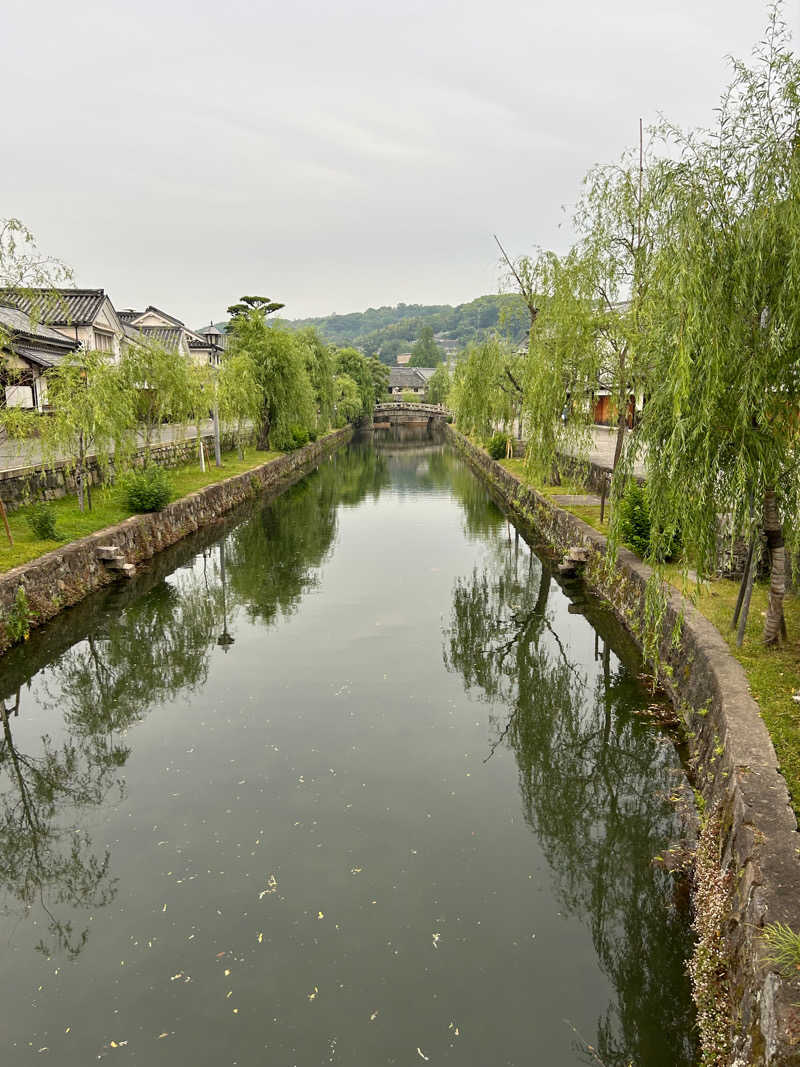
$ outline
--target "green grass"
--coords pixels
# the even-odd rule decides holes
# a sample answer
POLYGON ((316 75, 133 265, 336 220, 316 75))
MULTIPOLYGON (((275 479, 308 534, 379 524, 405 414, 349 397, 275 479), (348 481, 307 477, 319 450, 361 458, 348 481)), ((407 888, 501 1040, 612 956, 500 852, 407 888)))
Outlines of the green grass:
MULTIPOLYGON (((64 544, 81 538, 109 526, 122 522, 132 514, 125 502, 123 492, 118 487, 92 490, 92 510, 81 513, 75 496, 65 497, 52 502, 60 541, 39 541, 27 521, 27 508, 19 509, 9 514, 9 521, 15 545, 9 546, 4 530, 0 529, 0 574, 36 558, 64 544)), ((167 473, 173 490, 174 500, 211 484, 252 469, 279 456, 279 452, 259 452, 249 447, 242 462, 235 451, 223 455, 223 466, 217 469, 211 461, 205 472, 201 472, 197 463, 169 469, 167 473)))
MULTIPOLYGON (((499 460, 500 465, 518 478, 525 484, 530 485, 541 494, 549 498, 565 495, 598 495, 575 481, 564 480, 561 485, 543 485, 531 479, 525 470, 525 464, 523 458, 499 460)), ((600 505, 566 505, 558 501, 558 506, 574 515, 603 534, 607 534, 609 529, 607 520, 600 523, 600 505)), ((610 513, 607 506, 606 516, 610 513)))
MULTIPOLYGON (((763 643, 763 630, 767 604, 768 583, 758 583, 754 586, 744 641, 741 649, 736 647, 735 631, 730 627, 739 587, 738 582, 724 579, 703 582, 698 591, 693 584, 689 592, 698 610, 713 623, 726 640, 733 655, 744 667, 753 697, 759 705, 763 719, 774 744, 781 770, 786 779, 795 812, 800 816, 800 705, 791 698, 800 690, 800 597, 788 593, 783 604, 789 641, 777 648, 766 648, 763 643)), ((682 589, 680 579, 673 579, 673 584, 682 589)))

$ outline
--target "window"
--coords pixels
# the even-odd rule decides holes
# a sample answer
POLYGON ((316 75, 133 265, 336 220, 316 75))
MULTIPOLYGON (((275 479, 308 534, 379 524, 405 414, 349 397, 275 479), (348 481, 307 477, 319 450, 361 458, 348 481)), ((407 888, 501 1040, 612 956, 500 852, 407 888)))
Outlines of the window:
POLYGON ((95 347, 97 351, 108 353, 112 353, 114 349, 113 342, 113 334, 102 332, 95 328, 94 334, 95 338, 95 347))

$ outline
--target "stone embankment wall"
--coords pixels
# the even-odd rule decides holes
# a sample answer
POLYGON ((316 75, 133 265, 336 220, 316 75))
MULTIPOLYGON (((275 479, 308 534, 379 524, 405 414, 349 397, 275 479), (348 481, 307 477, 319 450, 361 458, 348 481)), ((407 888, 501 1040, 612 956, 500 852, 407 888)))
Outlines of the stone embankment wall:
POLYGON ((62 610, 115 579, 97 555, 99 546, 111 546, 121 550, 127 562, 134 564, 146 559, 222 516, 238 505, 257 498, 267 491, 277 491, 297 480, 350 439, 353 428, 346 427, 296 451, 279 457, 249 471, 206 487, 175 501, 159 512, 133 516, 121 523, 59 548, 0 576, 0 653, 14 644, 12 619, 18 624, 27 622, 32 626, 39 626, 62 610), (22 588, 25 594, 27 619, 19 620, 18 592, 22 588))
MULTIPOLYGON (((49 467, 24 466, 0 470, 0 498, 8 510, 13 510, 38 496, 48 499, 60 498, 76 492, 74 472, 68 463, 56 463, 49 467)), ((163 467, 174 467, 198 460, 198 439, 194 437, 186 440, 155 444, 150 449, 150 461, 163 467)), ((101 485, 103 478, 99 465, 95 457, 91 457, 87 465, 87 473, 92 485, 101 485)), ((214 457, 214 434, 204 434, 202 438, 207 456, 214 457)), ((222 450, 226 451, 235 447, 234 434, 223 432, 221 436, 222 450)), ((145 449, 139 449, 134 458, 134 465, 144 463, 145 449)))
MULTIPOLYGON (((748 685, 746 675, 719 632, 683 597, 669 586, 660 631, 660 681, 681 715, 691 756, 691 769, 705 815, 694 885, 699 937, 693 962, 699 1025, 708 1052, 713 1041, 726 1051, 706 1063, 779 1067, 800 1065, 800 978, 788 979, 771 962, 762 935, 765 924, 784 923, 800 935, 800 835, 772 744, 748 685)), ((524 484, 450 427, 450 438, 508 509, 561 552, 576 544, 589 549, 585 580, 612 608, 640 646, 644 645, 645 589, 653 571, 626 549, 620 549, 613 570, 606 563, 606 539, 597 531, 524 484)))

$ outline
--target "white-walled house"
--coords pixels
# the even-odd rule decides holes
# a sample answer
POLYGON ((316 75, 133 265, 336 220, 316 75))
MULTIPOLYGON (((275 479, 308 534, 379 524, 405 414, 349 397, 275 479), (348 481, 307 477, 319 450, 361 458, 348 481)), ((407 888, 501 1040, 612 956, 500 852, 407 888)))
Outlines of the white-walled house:
POLYGON ((19 308, 0 305, 0 406, 24 408, 41 412, 47 407, 47 384, 45 372, 79 347, 79 343, 48 326, 39 324, 19 308))
POLYGON ((2 293, 0 298, 27 314, 31 322, 43 324, 87 350, 105 352, 113 362, 117 362, 126 342, 124 326, 104 289, 35 289, 2 293))
POLYGON ((119 317, 122 321, 131 340, 141 339, 156 342, 169 350, 173 350, 197 363, 208 363, 213 366, 219 366, 223 345, 221 341, 222 336, 213 326, 202 334, 191 330, 179 319, 150 304, 144 311, 128 309, 119 312, 119 317))

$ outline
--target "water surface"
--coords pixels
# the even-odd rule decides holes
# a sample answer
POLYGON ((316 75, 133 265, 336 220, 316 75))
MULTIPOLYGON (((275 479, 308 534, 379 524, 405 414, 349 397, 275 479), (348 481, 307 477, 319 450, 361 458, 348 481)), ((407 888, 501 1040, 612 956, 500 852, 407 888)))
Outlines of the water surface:
POLYGON ((634 713, 649 704, 634 660, 611 622, 579 596, 574 604, 457 456, 440 445, 406 441, 351 446, 291 490, 166 553, 137 582, 83 602, 1 661, 0 692, 9 711, 0 761, 0 976, 4 1000, 0 1033, 3 1067, 47 1057, 66 1067, 108 1058, 151 1065, 225 1064, 312 1067, 325 1064, 571 1065, 599 1060, 608 1067, 679 1067, 692 1063, 690 1002, 684 963, 690 945, 678 885, 654 862, 682 833, 673 801, 685 784, 671 743, 634 713))

